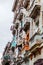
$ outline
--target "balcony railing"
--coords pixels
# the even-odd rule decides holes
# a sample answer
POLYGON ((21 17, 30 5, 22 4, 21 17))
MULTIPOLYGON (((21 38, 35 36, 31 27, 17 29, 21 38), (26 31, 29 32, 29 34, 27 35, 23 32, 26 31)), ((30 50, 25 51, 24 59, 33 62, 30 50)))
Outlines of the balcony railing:
POLYGON ((30 48, 36 44, 38 44, 42 42, 43 42, 43 38, 42 40, 43 35, 36 35, 30 42, 30 48))

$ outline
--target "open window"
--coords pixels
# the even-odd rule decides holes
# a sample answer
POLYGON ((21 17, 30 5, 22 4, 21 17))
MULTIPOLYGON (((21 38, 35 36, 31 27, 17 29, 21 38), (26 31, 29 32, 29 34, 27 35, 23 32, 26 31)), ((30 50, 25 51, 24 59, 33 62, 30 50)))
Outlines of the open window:
POLYGON ((30 28, 30 22, 26 22, 24 25, 24 31, 27 32, 27 30, 31 29, 30 28))
POLYGON ((16 34, 16 30, 13 30, 12 34, 15 35, 16 34))
POLYGON ((23 13, 21 13, 18 15, 18 19, 21 21, 23 17, 23 13))
POLYGON ((15 28, 18 29, 19 25, 19 23, 16 23, 16 24, 15 28))

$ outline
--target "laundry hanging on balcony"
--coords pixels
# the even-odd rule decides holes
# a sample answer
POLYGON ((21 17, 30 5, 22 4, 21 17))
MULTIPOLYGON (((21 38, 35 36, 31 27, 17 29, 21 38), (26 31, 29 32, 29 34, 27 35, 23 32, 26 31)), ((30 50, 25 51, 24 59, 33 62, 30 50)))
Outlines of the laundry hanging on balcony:
POLYGON ((10 59, 10 56, 9 55, 5 55, 4 58, 6 60, 10 59))
POLYGON ((16 40, 16 35, 14 35, 13 38, 13 40, 17 41, 16 40))
POLYGON ((30 48, 28 43, 26 43, 23 48, 22 50, 29 51, 30 48))
POLYGON ((26 43, 24 47, 24 48, 26 51, 29 50, 29 47, 26 43))
POLYGON ((11 46, 12 47, 16 47, 17 42, 16 41, 16 36, 14 36, 13 39, 11 46))
POLYGON ((13 41, 11 47, 16 47, 16 43, 17 45, 16 41, 13 41))

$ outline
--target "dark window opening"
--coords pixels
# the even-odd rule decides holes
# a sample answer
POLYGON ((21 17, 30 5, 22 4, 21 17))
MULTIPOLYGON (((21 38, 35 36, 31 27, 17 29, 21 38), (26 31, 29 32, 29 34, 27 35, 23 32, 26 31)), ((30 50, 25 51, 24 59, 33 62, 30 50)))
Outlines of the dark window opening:
POLYGON ((12 47, 12 51, 14 52, 15 51, 15 47, 12 47))
POLYGON ((16 30, 13 30, 12 34, 15 35, 16 34, 16 30))
POLYGON ((21 51, 22 47, 22 43, 21 45, 18 45, 18 50, 21 51))
POLYGON ((16 24, 15 28, 18 29, 19 25, 19 23, 16 23, 16 24))
POLYGON ((21 21, 23 17, 23 13, 22 12, 19 16, 19 20, 21 21))
POLYGON ((30 22, 26 22, 26 24, 24 26, 24 30, 26 33, 28 29, 29 31, 30 27, 30 22))
POLYGON ((8 61, 7 63, 4 64, 6 65, 10 65, 8 61))

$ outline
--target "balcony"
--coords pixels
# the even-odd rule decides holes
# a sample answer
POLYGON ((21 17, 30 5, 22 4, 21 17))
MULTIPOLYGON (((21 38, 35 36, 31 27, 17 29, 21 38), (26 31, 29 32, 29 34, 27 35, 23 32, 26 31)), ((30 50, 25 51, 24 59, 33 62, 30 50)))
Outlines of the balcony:
POLYGON ((31 5, 28 11, 29 12, 29 16, 34 19, 36 18, 36 16, 40 14, 40 9, 41 5, 40 7, 40 2, 37 1, 39 0, 33 0, 31 5))
POLYGON ((37 55, 40 55, 41 54, 41 50, 43 47, 43 40, 39 41, 37 41, 36 44, 35 44, 31 47, 29 51, 30 51, 28 55, 28 56, 32 61, 34 55, 34 59, 37 55))
POLYGON ((31 39, 30 42, 30 48, 35 45, 37 44, 41 44, 39 43, 43 42, 43 35, 39 34, 36 33, 31 39))

